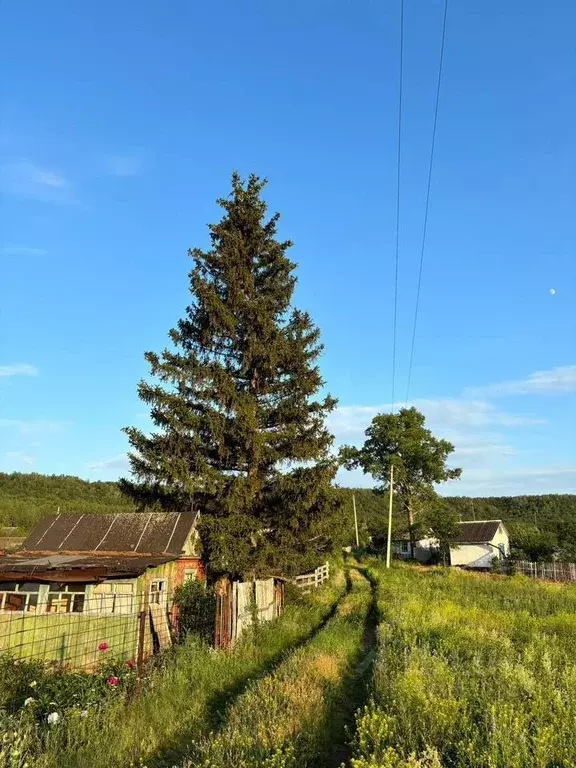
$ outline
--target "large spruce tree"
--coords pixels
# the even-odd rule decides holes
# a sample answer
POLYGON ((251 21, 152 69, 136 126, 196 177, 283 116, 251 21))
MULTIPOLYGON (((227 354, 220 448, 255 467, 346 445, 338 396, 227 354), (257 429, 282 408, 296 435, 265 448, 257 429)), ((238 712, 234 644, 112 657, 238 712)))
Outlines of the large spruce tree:
POLYGON ((316 399, 323 383, 317 363, 322 350, 318 331, 308 313, 291 308, 295 265, 286 255, 292 243, 277 240, 278 213, 268 219, 261 193, 266 182, 252 174, 246 183, 235 172, 230 196, 217 202, 225 211, 220 222, 210 226, 211 249, 188 251, 195 263, 189 277, 192 301, 185 315, 169 333, 172 344, 160 354, 146 352, 153 379, 139 383, 139 397, 149 405, 155 429, 150 436, 133 427, 125 429, 134 452, 129 455, 134 480, 122 479, 119 486, 141 508, 154 506, 166 509, 200 511, 202 541, 207 562, 214 571, 238 575, 271 572, 289 573, 312 564, 322 550, 330 548, 338 502, 330 484, 337 468, 330 456, 332 437, 325 426, 325 417, 337 404, 333 398, 316 399))

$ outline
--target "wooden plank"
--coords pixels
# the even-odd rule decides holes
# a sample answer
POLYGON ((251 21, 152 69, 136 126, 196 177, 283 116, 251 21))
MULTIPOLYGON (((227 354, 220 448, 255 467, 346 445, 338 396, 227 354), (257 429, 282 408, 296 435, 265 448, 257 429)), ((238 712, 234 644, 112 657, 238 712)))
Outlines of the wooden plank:
POLYGON ((158 638, 160 649, 166 648, 172 646, 172 641, 169 629, 167 617, 165 610, 160 604, 152 603, 149 607, 153 628, 158 638))

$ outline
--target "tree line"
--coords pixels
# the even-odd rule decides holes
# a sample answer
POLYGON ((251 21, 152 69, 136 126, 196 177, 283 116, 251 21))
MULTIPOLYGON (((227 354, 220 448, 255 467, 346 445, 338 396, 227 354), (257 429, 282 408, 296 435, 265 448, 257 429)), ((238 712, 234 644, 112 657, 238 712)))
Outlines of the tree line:
MULTIPOLYGON (((553 552, 566 551, 572 560, 576 560, 576 495, 549 494, 506 497, 443 497, 444 502, 453 509, 459 520, 503 519, 510 531, 517 555, 525 554, 530 560, 547 559, 551 555, 549 543, 553 552)), ((14 526, 24 536, 44 514, 53 514, 57 511, 103 514, 136 511, 135 505, 121 493, 116 482, 87 481, 74 476, 0 472, 0 526, 14 526)), ((336 488, 336 492, 341 506, 339 526, 342 532, 341 541, 346 546, 355 542, 352 495, 355 497, 361 546, 366 547, 372 544, 379 549, 384 549, 387 531, 388 495, 366 488, 336 488)), ((396 516, 394 520, 394 536, 399 537, 406 533, 404 520, 396 516)))

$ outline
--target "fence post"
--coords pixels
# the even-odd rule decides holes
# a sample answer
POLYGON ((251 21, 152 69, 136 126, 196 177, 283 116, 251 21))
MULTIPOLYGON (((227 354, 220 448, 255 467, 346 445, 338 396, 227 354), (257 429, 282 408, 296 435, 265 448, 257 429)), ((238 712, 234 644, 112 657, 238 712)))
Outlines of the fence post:
POLYGON ((144 657, 145 634, 146 630, 147 609, 146 599, 144 596, 145 607, 138 615, 138 634, 137 657, 137 695, 140 695, 142 687, 142 677, 144 657))

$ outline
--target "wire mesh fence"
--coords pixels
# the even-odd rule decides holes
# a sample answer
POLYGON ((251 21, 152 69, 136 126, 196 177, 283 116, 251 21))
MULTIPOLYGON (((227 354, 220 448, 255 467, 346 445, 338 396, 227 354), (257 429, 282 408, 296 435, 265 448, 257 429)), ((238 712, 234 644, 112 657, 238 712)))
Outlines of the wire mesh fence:
MULTIPOLYGON (((158 627, 153 627, 149 606, 145 606, 143 594, 112 595, 103 601, 102 596, 87 597, 85 593, 68 593, 61 596, 48 595, 46 601, 39 601, 37 594, 27 595, 23 601, 21 595, 2 591, 3 603, 0 615, 0 651, 7 652, 17 659, 40 659, 57 668, 65 668, 89 670, 98 667, 104 650, 119 660, 141 660, 152 653, 159 634, 162 630, 162 620, 158 618, 158 627)), ((164 620, 168 624, 169 618, 167 612, 164 620)))
POLYGON ((39 659, 56 670, 64 669, 89 671, 98 669, 106 650, 106 658, 118 661, 132 661, 139 666, 154 653, 171 646, 174 641, 182 640, 186 633, 196 631, 209 638, 213 631, 214 615, 198 615, 189 618, 185 627, 180 626, 178 609, 174 603, 173 594, 168 592, 158 593, 151 591, 124 594, 116 592, 89 595, 73 588, 59 593, 49 590, 27 589, 25 585, 0 584, 0 653, 6 653, 18 660, 39 659))

